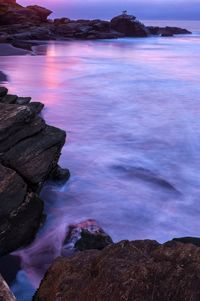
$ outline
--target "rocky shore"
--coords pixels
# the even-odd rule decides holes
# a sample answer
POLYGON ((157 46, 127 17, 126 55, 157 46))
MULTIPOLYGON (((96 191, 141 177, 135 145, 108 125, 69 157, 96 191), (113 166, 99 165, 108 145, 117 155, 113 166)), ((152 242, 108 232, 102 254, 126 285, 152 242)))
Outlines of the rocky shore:
POLYGON ((200 292, 200 248, 191 244, 186 245, 182 243, 172 241, 161 245, 155 241, 147 240, 142 241, 123 241, 106 247, 103 251, 91 250, 78 253, 70 258, 59 258, 55 261, 46 274, 33 301, 65 301, 69 300, 80 301, 96 300, 101 301, 119 301, 123 300, 134 301, 171 301, 190 300, 194 301, 199 300, 200 292))
MULTIPOLYGON (((19 97, 15 95, 8 94, 8 90, 4 87, 0 86, 0 257, 28 244, 33 240, 39 228, 44 221, 43 202, 39 197, 39 193, 44 183, 48 179, 68 179, 69 175, 69 170, 64 170, 58 166, 58 162, 61 152, 62 147, 65 143, 66 133, 60 129, 47 125, 43 119, 39 114, 43 108, 43 104, 38 102, 31 102, 31 97, 19 97)), ((7 292, 7 287, 1 278, 0 281, 1 294, 3 294, 2 300, 13 300, 13 297, 7 292)), ((6 80, 5 76, 2 74, 1 80, 6 80)))
MULTIPOLYGON (((119 301, 123 300, 134 301, 171 301, 190 300, 194 301, 199 300, 200 292, 200 239, 187 237, 173 240, 163 244, 151 240, 135 241, 124 241, 114 244, 110 238, 103 230, 98 228, 92 221, 92 225, 96 227, 92 229, 91 228, 91 220, 88 227, 88 220, 84 225, 78 241, 76 241, 75 246, 78 250, 72 257, 60 257, 56 259, 47 272, 40 286, 33 299, 35 301, 65 301, 69 300, 80 301, 96 300, 99 301, 119 301)), ((77 233, 80 228, 79 224, 68 233, 74 238, 73 232, 75 228, 77 233)))
POLYGON ((78 39, 90 40, 93 39, 110 39, 124 37, 147 37, 152 35, 163 36, 172 36, 175 34, 188 34, 192 33, 185 29, 174 27, 160 27, 146 26, 139 21, 133 15, 123 14, 115 17, 110 21, 106 21, 97 19, 93 20, 72 20, 68 18, 52 19, 48 19, 52 12, 48 9, 41 7, 37 5, 24 7, 16 3, 16 0, 0 0, 0 43, 11 43, 13 46, 25 49, 30 50, 33 45, 37 45, 40 40, 55 40, 78 39))

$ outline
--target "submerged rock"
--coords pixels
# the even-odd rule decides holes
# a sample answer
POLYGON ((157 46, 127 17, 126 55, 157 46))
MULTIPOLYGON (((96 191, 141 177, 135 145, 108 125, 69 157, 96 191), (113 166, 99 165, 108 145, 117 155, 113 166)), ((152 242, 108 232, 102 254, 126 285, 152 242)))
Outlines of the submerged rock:
POLYGON ((174 242, 169 245, 165 244, 161 245, 154 241, 144 240, 146 241, 123 241, 119 243, 110 245, 101 251, 95 250, 80 252, 71 257, 65 258, 58 258, 51 266, 42 282, 33 301, 56 301, 59 297, 59 301, 65 301, 69 300, 80 301, 96 300, 101 301, 119 301, 123 300, 134 301, 172 301, 189 300, 194 301, 199 300, 200 292, 200 248, 190 245, 174 242))
POLYGON ((95 220, 87 220, 83 222, 81 222, 81 223, 69 226, 69 227, 63 246, 62 254, 65 256, 72 252, 77 250, 82 251, 86 250, 95 249, 101 250, 107 246, 113 243, 113 242, 111 238, 98 224, 95 220))

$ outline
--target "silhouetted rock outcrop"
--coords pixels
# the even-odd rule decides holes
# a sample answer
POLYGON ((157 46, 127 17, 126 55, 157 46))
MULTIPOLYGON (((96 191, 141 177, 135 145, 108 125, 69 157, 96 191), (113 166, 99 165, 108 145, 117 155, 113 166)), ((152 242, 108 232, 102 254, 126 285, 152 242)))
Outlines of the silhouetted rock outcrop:
POLYGON ((119 15, 111 20, 111 28, 112 28, 117 31, 122 33, 126 36, 131 37, 145 37, 149 35, 149 33, 145 25, 138 21, 135 16, 129 15, 119 15))
POLYGON ((147 29, 149 30, 150 34, 155 35, 168 36, 172 36, 176 34, 191 34, 191 32, 186 29, 175 27, 170 27, 168 26, 164 27, 160 27, 148 26, 147 29))
POLYGON ((123 241, 119 243, 110 245, 101 251, 94 250, 81 252, 69 258, 58 258, 52 265, 46 274, 33 301, 53 301, 57 300, 59 295, 59 301, 65 301, 69 300, 80 301, 96 300, 101 301, 119 301, 123 300, 132 301, 172 301, 189 300, 194 301, 199 300, 200 292, 200 248, 190 244, 185 245, 181 243, 173 242, 161 245, 155 241, 146 240, 144 241, 123 241))
POLYGON ((168 27, 162 28, 160 27, 146 26, 137 20, 135 16, 124 14, 120 15, 114 18, 110 21, 111 22, 97 19, 93 20, 85 20, 81 19, 77 20, 71 20, 68 18, 63 18, 52 20, 47 20, 51 12, 49 9, 35 5, 24 7, 18 4, 14 1, 6 2, 0 2, 0 42, 7 42, 12 44, 13 46, 30 50, 32 45, 35 45, 35 40, 52 40, 73 39, 108 39, 124 37, 146 37, 150 35, 171 36, 174 34, 185 34, 190 32, 187 30, 175 27, 168 27))

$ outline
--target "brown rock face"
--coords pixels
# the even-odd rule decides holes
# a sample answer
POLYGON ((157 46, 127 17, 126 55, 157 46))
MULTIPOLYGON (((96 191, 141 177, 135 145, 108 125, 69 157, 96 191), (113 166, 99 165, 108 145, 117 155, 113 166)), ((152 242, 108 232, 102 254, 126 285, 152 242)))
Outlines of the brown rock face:
POLYGON ((102 251, 85 251, 68 258, 58 258, 48 271, 33 301, 53 301, 57 300, 62 301, 86 301, 90 300, 103 301, 119 301, 123 300, 132 301, 195 301, 200 300, 200 248, 190 244, 185 245, 181 243, 173 242, 161 245, 154 241, 135 241, 131 242, 125 241, 107 247, 102 251))
POLYGON ((16 0, 0 0, 0 4, 16 4, 16 0))

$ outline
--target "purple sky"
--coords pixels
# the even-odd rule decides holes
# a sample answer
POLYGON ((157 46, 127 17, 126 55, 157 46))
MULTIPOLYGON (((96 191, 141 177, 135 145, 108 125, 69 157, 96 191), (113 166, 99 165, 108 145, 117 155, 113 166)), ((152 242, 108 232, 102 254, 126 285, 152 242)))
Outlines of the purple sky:
POLYGON ((123 10, 127 9, 129 13, 136 15, 140 19, 177 19, 200 20, 200 0, 39 0, 18 0, 19 3, 25 5, 36 4, 50 8, 54 11, 53 17, 59 17, 64 16, 77 19, 78 18, 100 18, 109 19, 118 14, 123 10))

